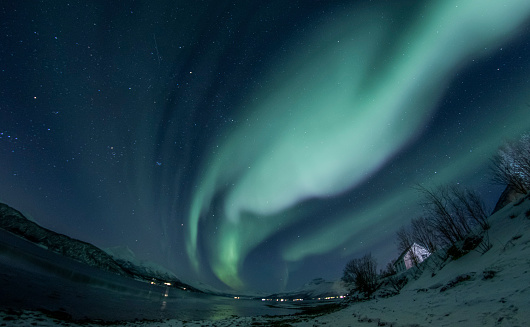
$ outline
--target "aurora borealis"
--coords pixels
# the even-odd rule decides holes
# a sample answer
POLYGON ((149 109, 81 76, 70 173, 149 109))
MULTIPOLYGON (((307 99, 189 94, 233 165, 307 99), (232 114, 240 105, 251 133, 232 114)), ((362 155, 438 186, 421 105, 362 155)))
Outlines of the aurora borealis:
POLYGON ((116 7, 105 4, 3 5, 1 65, 0 136, 0 200, 35 218, 41 225, 102 247, 128 246, 141 258, 150 259, 172 269, 185 281, 198 280, 219 288, 275 291, 296 287, 315 277, 338 278, 346 261, 370 251, 382 267, 396 255, 394 232, 422 212, 417 193, 410 187, 416 183, 429 186, 455 182, 478 190, 491 207, 503 188, 489 184, 488 160, 502 142, 529 130, 529 1, 455 1, 418 2, 305 1, 256 3, 213 1, 186 4, 169 1, 146 4, 124 2, 116 7))

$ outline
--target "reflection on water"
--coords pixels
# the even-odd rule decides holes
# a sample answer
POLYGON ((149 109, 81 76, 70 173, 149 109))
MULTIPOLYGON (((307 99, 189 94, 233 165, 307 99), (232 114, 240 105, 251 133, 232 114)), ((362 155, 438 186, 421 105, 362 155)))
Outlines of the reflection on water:
POLYGON ((148 319, 213 320, 218 320, 235 316, 274 315, 290 314, 297 311, 291 309, 266 307, 260 300, 246 300, 220 297, 206 294, 189 292, 163 285, 155 285, 126 278, 96 269, 53 253, 12 235, 4 235, 0 230, 0 288, 2 292, 0 299, 0 310, 4 309, 61 311, 66 313, 74 319, 98 319, 110 321, 121 320, 148 319))
POLYGON ((231 305, 222 304, 220 305, 216 305, 214 309, 208 317, 207 320, 218 320, 229 317, 242 315, 237 311, 235 306, 231 305))

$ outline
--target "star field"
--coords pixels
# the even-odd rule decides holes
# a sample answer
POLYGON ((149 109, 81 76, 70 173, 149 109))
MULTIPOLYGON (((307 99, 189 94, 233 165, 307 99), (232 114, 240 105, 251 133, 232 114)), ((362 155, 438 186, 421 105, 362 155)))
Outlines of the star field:
POLYGON ((504 141, 529 130, 529 3, 519 0, 508 3, 452 0, 433 4, 343 1, 202 2, 176 3, 172 1, 130 2, 9 3, 0 6, 0 201, 13 206, 45 227, 102 247, 129 246, 139 258, 152 260, 174 271, 183 281, 199 281, 221 288, 276 291, 300 286, 314 277, 338 278, 346 261, 371 251, 382 267, 395 256, 394 231, 421 213, 418 195, 411 187, 418 182, 426 187, 455 182, 478 191, 492 208, 503 188, 489 183, 488 159, 504 141))

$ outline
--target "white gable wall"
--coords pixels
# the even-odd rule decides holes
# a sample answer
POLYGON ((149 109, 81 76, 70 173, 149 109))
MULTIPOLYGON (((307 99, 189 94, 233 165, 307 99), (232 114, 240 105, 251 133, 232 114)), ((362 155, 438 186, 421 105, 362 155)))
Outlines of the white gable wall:
POLYGON ((413 267, 416 263, 418 264, 424 261, 428 257, 432 254, 426 249, 418 244, 414 243, 400 261, 395 263, 396 270, 399 272, 407 270, 413 267), (415 256, 416 260, 413 260, 415 256))

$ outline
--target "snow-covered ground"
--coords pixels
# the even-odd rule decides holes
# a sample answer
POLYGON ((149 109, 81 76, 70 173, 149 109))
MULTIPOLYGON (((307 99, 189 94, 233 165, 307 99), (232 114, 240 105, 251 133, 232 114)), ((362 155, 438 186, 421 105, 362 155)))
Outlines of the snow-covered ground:
MULTIPOLYGON (((512 203, 489 218, 491 224, 490 237, 493 247, 484 254, 474 251, 446 265, 433 276, 431 270, 427 268, 419 279, 408 283, 397 296, 353 304, 345 309, 331 314, 315 318, 312 322, 318 325, 345 326, 354 326, 361 322, 367 326, 530 326, 530 199, 516 206, 512 203), (459 279, 465 280, 458 283, 451 283, 459 279), (454 286, 442 291, 444 286, 454 286)), ((308 322, 292 323, 293 326, 306 326, 308 322)))
MULTIPOLYGON (((480 326, 530 326, 530 197, 519 203, 512 203, 491 217, 490 239, 493 246, 489 251, 483 254, 473 251, 456 260, 447 262, 441 269, 427 267, 418 279, 410 282, 396 296, 349 304, 346 308, 328 314, 273 317, 262 316, 234 317, 226 316, 220 319, 198 320, 186 320, 178 319, 134 322, 117 322, 121 326, 268 326, 272 325, 293 326, 480 326)), ((75 326, 72 322, 64 321, 58 313, 45 315, 34 311, 5 311, 0 314, 0 325, 13 326, 24 326, 34 324, 38 326, 54 326, 58 325, 75 326)), ((82 326, 94 326, 99 325, 94 322, 82 326)))

